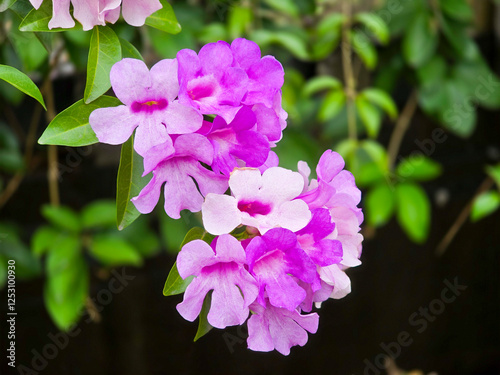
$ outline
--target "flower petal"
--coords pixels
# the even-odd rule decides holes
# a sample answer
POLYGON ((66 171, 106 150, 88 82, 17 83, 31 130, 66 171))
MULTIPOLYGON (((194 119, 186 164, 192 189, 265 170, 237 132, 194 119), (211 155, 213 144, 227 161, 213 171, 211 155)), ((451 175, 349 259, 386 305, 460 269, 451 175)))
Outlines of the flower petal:
POLYGON ((98 139, 101 143, 105 143, 115 145, 121 144, 128 140, 132 134, 134 130, 139 124, 139 118, 130 112, 129 108, 122 105, 122 106, 103 108, 98 108, 92 112, 89 118, 89 122, 98 139))
POLYGON ((212 234, 219 235, 229 233, 241 224, 241 214, 237 207, 237 202, 235 198, 227 195, 211 194, 207 194, 204 202, 202 205, 202 213, 203 225, 208 232, 212 234))

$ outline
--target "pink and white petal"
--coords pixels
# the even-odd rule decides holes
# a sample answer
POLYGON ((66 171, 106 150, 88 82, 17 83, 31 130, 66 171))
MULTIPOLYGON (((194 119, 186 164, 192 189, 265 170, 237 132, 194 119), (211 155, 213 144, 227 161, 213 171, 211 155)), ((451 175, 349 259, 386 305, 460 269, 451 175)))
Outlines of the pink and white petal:
POLYGON ((92 112, 89 118, 89 123, 100 142, 114 145, 121 144, 127 141, 130 137, 135 129, 139 124, 139 118, 130 112, 128 107, 121 105, 122 106, 103 108, 98 108, 92 112))
POLYGON ((149 70, 144 62, 137 59, 125 58, 114 64, 110 73, 110 79, 113 90, 115 94, 120 101, 130 107, 135 101, 140 101, 147 98, 148 94, 148 89, 152 84, 149 70))
POLYGON ((304 182, 304 187, 302 193, 302 194, 308 191, 309 185, 309 178, 311 171, 310 167, 308 166, 307 162, 301 161, 299 161, 297 167, 298 173, 299 173, 303 176, 304 182))
POLYGON ((151 148, 164 143, 167 142, 170 137, 164 125, 159 122, 156 118, 156 116, 150 116, 146 115, 141 117, 141 122, 137 128, 135 135, 134 148, 138 154, 144 157, 151 148))
POLYGON ((75 26, 75 22, 71 16, 69 11, 70 7, 70 0, 55 0, 53 3, 53 16, 48 25, 49 29, 58 28, 71 28, 75 26))
POLYGON ((282 131, 279 119, 274 110, 269 108, 262 104, 257 104, 252 107, 254 112, 256 116, 257 127, 257 131, 267 137, 269 141, 276 142, 280 140, 282 136, 282 131))
POLYGON ((215 254, 212 248, 205 241, 199 240, 194 240, 184 245, 179 253, 177 257, 176 263, 179 274, 184 280, 191 275, 198 276, 202 269, 204 267, 215 260, 215 254))
POLYGON ((192 282, 188 286, 185 291, 183 301, 176 306, 177 310, 183 318, 191 322, 195 320, 198 316, 200 314, 204 299, 209 290, 213 288, 210 281, 205 278, 194 278, 192 282))
POLYGON ((152 212, 158 202, 160 196, 161 190, 161 185, 163 184, 164 180, 159 179, 155 174, 150 182, 143 188, 138 196, 132 198, 131 200, 134 205, 140 213, 145 214, 152 212))
POLYGON ((206 137, 199 134, 188 134, 184 135, 181 135, 177 137, 174 143, 174 147, 176 151, 176 155, 181 156, 190 156, 205 163, 211 165, 213 158, 213 148, 211 144, 206 137))
POLYGON ((272 167, 275 167, 279 165, 279 159, 277 155, 274 151, 270 151, 267 158, 266 162, 261 166, 258 167, 259 171, 262 173, 263 173, 268 169, 272 167))
POLYGON ((248 348, 254 351, 267 352, 274 350, 274 345, 273 340, 269 331, 267 319, 263 315, 253 314, 249 319, 247 324, 248 326, 248 331, 249 335, 247 340, 248 348))
POLYGON ((204 203, 202 205, 202 217, 204 228, 210 233, 216 235, 220 235, 229 233, 241 224, 241 214, 237 207, 237 202, 235 198, 227 195, 213 194, 211 193, 206 195, 204 203))
POLYGON ((120 16, 120 5, 119 5, 114 9, 106 10, 103 14, 105 22, 113 24, 117 22, 120 16))
POLYGON ((319 272, 322 280, 329 284, 335 286, 330 298, 336 299, 340 299, 344 297, 351 292, 351 286, 350 279, 344 271, 340 269, 338 265, 335 264, 330 266, 321 268, 319 272))
POLYGON ((205 168, 201 164, 197 163, 197 172, 191 176, 197 181, 199 189, 202 195, 205 196, 210 193, 223 194, 228 188, 228 182, 227 177, 213 172, 205 168))
POLYGON ((41 5, 43 1, 44 0, 30 0, 30 2, 35 9, 38 9, 41 5))
POLYGON ((199 111, 191 107, 180 104, 177 100, 169 103, 167 109, 161 112, 162 122, 166 125, 168 133, 173 134, 187 134, 195 132, 201 128, 203 121, 203 117, 199 111))
POLYGON ((131 25, 136 27, 144 25, 146 18, 158 10, 162 8, 160 1, 156 0, 122 0, 122 13, 123 17, 127 23, 131 25))
POLYGON ((72 1, 74 12, 74 17, 82 24, 83 30, 87 31, 92 29, 96 25, 105 25, 104 19, 100 19, 99 4, 99 0, 80 0, 76 1, 74 0, 72 1))
POLYGON ((244 198, 247 199, 257 198, 259 195, 259 190, 262 186, 262 175, 258 169, 250 168, 241 168, 233 171, 231 174, 229 181, 229 186, 233 195, 238 199, 244 198))
POLYGON ((270 312, 268 313, 269 325, 269 331, 273 339, 273 345, 277 351, 284 355, 289 355, 291 347, 296 345, 303 346, 307 343, 308 337, 307 332, 296 323, 292 318, 283 316, 277 308, 276 311, 270 312))
POLYGON ((290 276, 286 275, 274 278, 273 280, 266 280, 267 284, 265 288, 270 302, 273 306, 286 309, 292 311, 298 307, 306 297, 306 293, 304 289, 299 286, 290 276))
POLYGON ((262 182, 261 195, 276 204, 288 201, 299 196, 303 189, 304 182, 303 181, 303 177, 298 173, 279 167, 274 167, 266 170, 262 175, 262 182))
POLYGON ((151 92, 161 98, 166 98, 171 103, 177 96, 179 91, 178 70, 178 64, 177 59, 162 59, 152 67, 150 71, 152 84, 151 88, 151 92))
POLYGON ((167 141, 162 144, 152 147, 147 153, 144 158, 144 169, 143 176, 147 175, 154 169, 163 161, 173 156, 175 152, 172 141, 170 137, 168 137, 167 141))
POLYGON ((307 204, 303 201, 299 199, 294 200, 282 203, 277 210, 276 214, 275 219, 278 225, 282 227, 290 230, 295 232, 305 227, 309 222, 312 216, 307 204))
POLYGON ((345 167, 345 163, 341 155, 331 150, 326 150, 322 155, 319 161, 316 169, 317 173, 318 179, 328 182, 332 181, 335 176, 345 167))
POLYGON ((219 237, 218 238, 216 246, 216 255, 219 262, 235 262, 239 264, 243 264, 246 263, 246 255, 244 250, 240 242, 234 237, 228 234, 224 234, 219 237))

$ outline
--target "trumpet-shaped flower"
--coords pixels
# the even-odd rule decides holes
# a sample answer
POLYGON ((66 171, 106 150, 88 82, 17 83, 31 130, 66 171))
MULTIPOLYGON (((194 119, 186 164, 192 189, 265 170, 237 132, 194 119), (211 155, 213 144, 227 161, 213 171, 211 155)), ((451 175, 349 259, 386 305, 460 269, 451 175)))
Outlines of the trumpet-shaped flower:
POLYGON ((176 99, 179 88, 177 77, 177 60, 161 60, 149 70, 142 60, 126 58, 117 63, 112 67, 110 77, 112 87, 116 95, 124 105, 114 107, 97 109, 92 112, 89 119, 90 124, 100 142, 111 144, 120 144, 125 142, 137 127, 135 138, 134 148, 143 157, 153 147, 170 141, 170 134, 185 134, 195 132, 201 127, 203 119, 201 114, 193 108, 180 104, 176 99))
POLYGON ((216 328, 222 328, 229 326, 243 324, 249 315, 249 305, 253 303, 258 294, 258 288, 255 280, 244 267, 246 260, 243 248, 239 241, 230 235, 224 235, 215 239, 211 246, 201 240, 195 240, 184 245, 177 258, 177 266, 180 277, 185 278, 192 276, 196 276, 186 289, 183 301, 177 305, 177 310, 186 320, 193 321, 200 313, 204 299, 209 291, 213 290, 210 309, 207 318, 209 323, 216 328))
POLYGON ((207 231, 215 235, 229 233, 240 224, 247 225, 257 228, 263 234, 274 227, 280 227, 296 231, 305 227, 311 218, 311 214, 305 202, 299 199, 294 199, 301 193, 303 186, 303 179, 301 174, 278 167, 273 167, 266 170, 263 174, 257 169, 244 168, 235 170, 229 179, 229 186, 233 196, 224 195, 208 194, 202 207, 203 222, 207 231))
MULTIPOLYGON (((74 17, 82 24, 83 30, 90 30, 96 25, 105 25, 107 22, 114 23, 118 20, 120 13, 120 5, 124 20, 129 24, 133 26, 140 26, 144 25, 146 18, 162 7, 161 3, 157 0, 57 0, 53 0, 53 15, 49 23, 49 28, 71 28, 76 25, 70 13, 70 4, 73 5, 74 12, 74 17)), ((31 4, 37 9, 41 6, 43 0, 30 0, 31 4)))

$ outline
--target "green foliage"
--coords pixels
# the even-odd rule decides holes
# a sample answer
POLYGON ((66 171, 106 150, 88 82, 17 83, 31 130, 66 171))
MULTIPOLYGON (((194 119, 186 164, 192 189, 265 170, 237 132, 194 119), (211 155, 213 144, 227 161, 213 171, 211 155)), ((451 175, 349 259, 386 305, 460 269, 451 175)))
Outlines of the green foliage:
POLYGON ((142 258, 139 252, 132 246, 128 242, 117 236, 112 234, 103 234, 99 235, 96 235, 92 240, 89 250, 90 254, 96 258, 101 263, 106 266, 110 266, 112 267, 122 265, 127 265, 140 266, 142 263, 142 258))
POLYGON ((38 141, 39 144, 47 144, 71 146, 76 147, 94 144, 98 142, 97 138, 89 123, 89 119, 90 115, 94 110, 99 108, 116 106, 122 103, 118 99, 108 96, 103 96, 89 104, 85 104, 84 99, 80 100, 58 114, 51 122, 38 141))
POLYGON ((24 169, 24 163, 22 155, 20 151, 18 142, 16 137, 12 132, 10 128, 0 123, 0 171, 3 171, 11 173, 24 169))
MULTIPOLYGON (((59 28, 49 29, 49 22, 53 15, 53 5, 51 0, 44 0, 39 9, 32 9, 29 13, 23 20, 20 25, 19 29, 24 32, 30 31, 43 32, 58 32, 69 29, 63 29, 59 28)), ((72 30, 81 30, 82 28, 80 24, 76 23, 72 30)))
POLYGON ((40 91, 30 78, 15 68, 7 65, 0 65, 0 79, 4 80, 19 90, 32 97, 35 99, 46 109, 44 101, 40 91))
POLYGON ((185 279, 182 279, 178 272, 176 263, 175 262, 170 271, 164 286, 163 293, 164 296, 169 296, 184 293, 187 287, 191 282, 195 276, 190 276, 185 279))
POLYGON ((438 177, 442 172, 442 168, 440 164, 427 157, 421 155, 417 157, 411 157, 406 159, 402 159, 398 165, 396 169, 396 173, 398 177, 402 180, 406 180, 425 181, 434 179, 438 177))
POLYGON ((207 316, 210 310, 211 302, 212 291, 210 291, 205 297, 199 317, 199 322, 197 331, 195 337, 193 341, 195 342, 208 333, 213 327, 208 323, 207 316))
POLYGON ((498 191, 491 191, 483 192, 474 200, 470 216, 471 221, 476 222, 489 215, 496 211, 500 206, 500 195, 498 191))
POLYGON ((437 47, 438 41, 438 35, 436 26, 432 18, 424 11, 414 16, 414 18, 406 32, 403 43, 403 54, 407 62, 412 66, 417 68, 425 64, 433 55, 437 47))
POLYGON ((395 192, 397 203, 397 218, 399 223, 410 239, 417 243, 423 243, 427 238, 429 232, 431 216, 430 209, 430 202, 424 190, 419 185, 412 183, 404 183, 396 186, 396 190, 395 192))
POLYGON ((125 228, 138 218, 140 214, 133 204, 130 200, 132 197, 137 196, 144 186, 148 183, 150 178, 142 177, 143 168, 142 163, 142 158, 134 151, 133 144, 133 135, 129 140, 122 145, 120 160, 117 179, 116 210, 117 226, 120 231, 125 228))
POLYGON ((181 26, 177 20, 177 19, 171 5, 165 0, 160 0, 162 8, 147 18, 145 23, 149 26, 168 33, 175 34, 179 33, 181 30, 181 26))
POLYGON ((114 202, 107 200, 103 200, 99 201, 95 201, 91 203, 84 208, 81 213, 82 223, 83 228, 87 229, 96 228, 113 228, 116 224, 116 206, 114 202))
POLYGON ((112 66, 122 58, 122 49, 119 39, 111 28, 106 26, 95 26, 92 35, 90 42, 90 46, 87 69, 87 77, 84 95, 84 101, 87 105, 102 95, 111 88, 110 77, 110 73, 112 66))
POLYGON ((394 213, 396 204, 394 193, 390 185, 386 183, 381 183, 367 193, 366 198, 366 211, 368 224, 377 227, 381 226, 387 223, 394 213))
POLYGON ((60 229, 75 233, 79 232, 81 228, 81 222, 79 217, 73 210, 68 207, 63 206, 44 205, 42 208, 42 214, 51 224, 60 229))

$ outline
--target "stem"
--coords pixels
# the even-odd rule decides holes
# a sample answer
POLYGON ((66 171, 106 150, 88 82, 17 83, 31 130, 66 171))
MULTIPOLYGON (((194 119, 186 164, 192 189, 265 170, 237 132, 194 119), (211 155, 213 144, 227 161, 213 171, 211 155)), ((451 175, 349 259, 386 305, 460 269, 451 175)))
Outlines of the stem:
MULTIPOLYGON (((48 170, 47 174, 49 187, 49 191, 50 203, 55 206, 59 206, 60 204, 58 180, 59 175, 58 164, 58 155, 57 146, 53 145, 49 145, 48 150, 48 170)), ((54 99, 53 86, 49 75, 44 85, 44 91, 46 95, 47 110, 46 115, 46 120, 48 124, 55 118, 56 114, 54 99)))
POLYGON ((356 113, 355 111, 356 85, 352 65, 352 48, 349 35, 352 21, 352 5, 351 0, 343 0, 342 5, 342 12, 347 19, 342 28, 342 62, 346 93, 347 100, 346 107, 347 105, 348 128, 349 138, 355 140, 357 139, 356 113))
POLYGON ((36 138, 36 132, 38 124, 40 119, 42 108, 40 105, 36 105, 32 116, 29 128, 28 133, 25 140, 25 146, 24 161, 26 169, 22 171, 18 172, 11 178, 6 187, 0 196, 0 209, 3 207, 17 190, 21 182, 25 176, 29 167, 32 158, 34 146, 36 138))
POLYGON ((458 232, 464 224, 469 216, 473 206, 474 201, 479 195, 488 190, 494 185, 494 181, 491 177, 487 177, 482 183, 476 192, 474 196, 463 209, 438 246, 436 250, 436 256, 442 256, 458 232))
POLYGON ((413 91, 410 96, 396 124, 391 136, 388 147, 388 151, 389 169, 392 171, 394 167, 395 161, 401 145, 402 140, 410 124, 412 118, 416 110, 418 101, 417 98, 417 92, 413 91))

